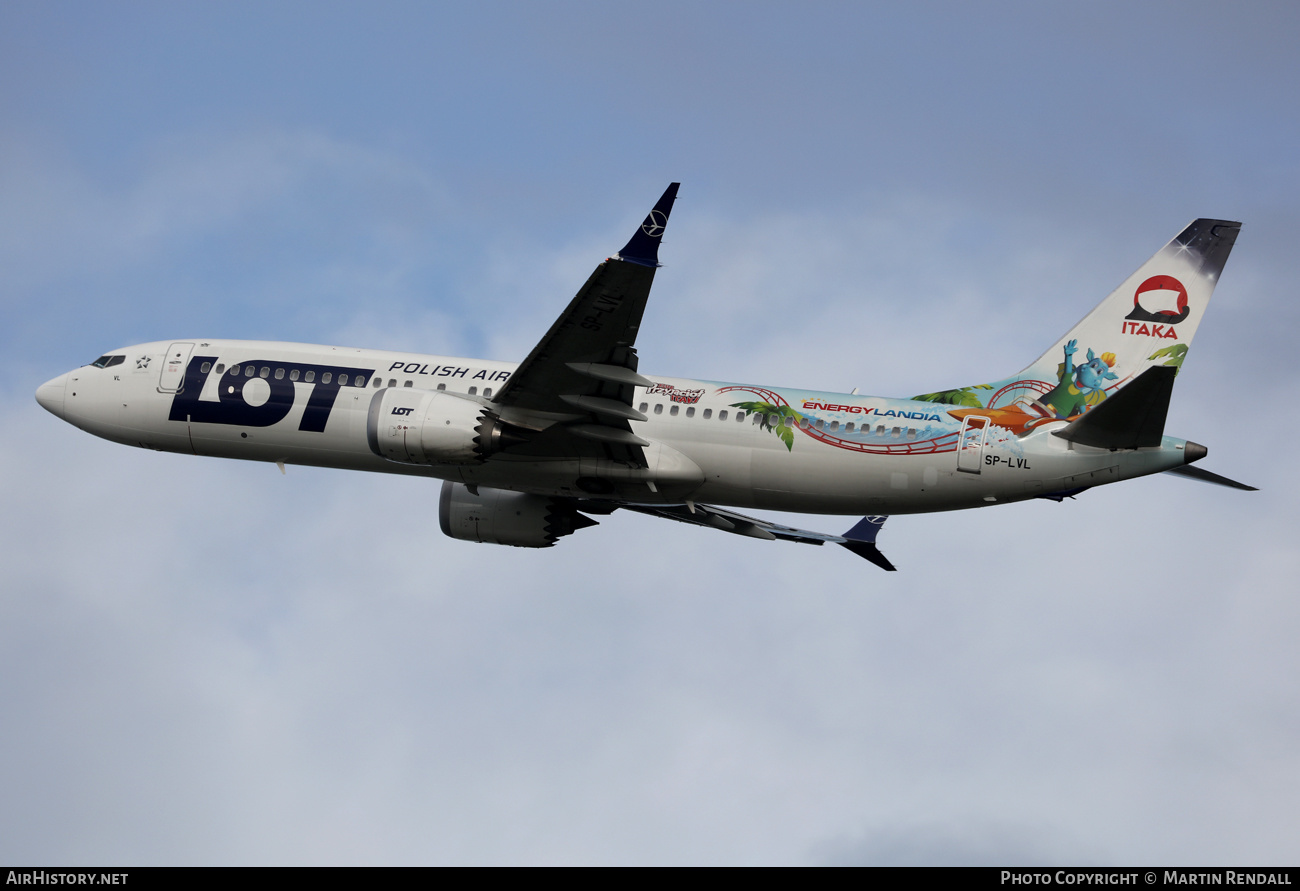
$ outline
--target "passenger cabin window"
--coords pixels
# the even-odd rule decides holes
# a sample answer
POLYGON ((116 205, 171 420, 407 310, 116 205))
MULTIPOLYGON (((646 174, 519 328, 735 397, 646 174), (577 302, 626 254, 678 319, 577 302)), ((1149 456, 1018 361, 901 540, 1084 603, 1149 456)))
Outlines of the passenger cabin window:
POLYGON ((398 382, 394 379, 389 379, 388 383, 388 387, 396 387, 398 382))
POLYGON ((909 428, 907 431, 907 438, 913 440, 917 438, 917 432, 915 428, 909 428))
POLYGON ((365 387, 367 383, 366 379, 362 375, 358 375, 355 382, 355 386, 360 387, 365 387))
POLYGON ((825 428, 825 421, 822 419, 818 419, 816 422, 817 429, 822 430, 825 428))
POLYGON ((403 384, 403 388, 413 388, 413 380, 406 380, 403 384))
POLYGON ((437 390, 441 391, 445 391, 446 389, 446 384, 444 383, 439 383, 437 386, 437 390))
POLYGON ((471 386, 468 391, 468 395, 477 395, 477 386, 471 386))
POLYGON ((800 427, 806 429, 810 426, 810 419, 807 417, 802 417, 800 420, 800 427))
POLYGON ((705 408, 702 415, 703 419, 710 419, 712 415, 712 409, 705 408))
POLYGON ((382 379, 378 377, 374 378, 374 382, 373 386, 376 388, 382 388, 382 379))
POLYGON ((663 408, 663 404, 657 403, 654 407, 654 414, 658 415, 662 414, 663 408))
POLYGON ((246 378, 250 378, 254 376, 256 370, 254 366, 250 365, 245 367, 244 372, 246 378))
POLYGON ((300 373, 298 369, 292 369, 289 373, 289 379, 292 381, 298 381, 300 373))
POLYGON ((639 407, 639 411, 643 414, 647 412, 649 407, 648 403, 642 402, 639 407))
POLYGON ((846 432, 853 432, 855 428, 854 422, 848 422, 846 426, 846 432))
POLYGON ((737 411, 735 417, 737 422, 743 422, 746 416, 744 411, 737 411))
POLYGON ((345 386, 348 384, 349 376, 346 374, 339 374, 339 386, 345 386))
POLYGON ((224 363, 219 363, 216 365, 215 372, 219 374, 223 373, 225 369, 224 363))
POLYGON ((878 425, 876 428, 876 434, 883 436, 885 432, 885 429, 883 425, 878 425))
POLYGON ((726 421, 728 416, 728 410, 720 410, 718 417, 720 421, 726 421))
POLYGON ((210 370, 211 366, 211 362, 204 362, 201 366, 201 373, 207 374, 210 370))
POLYGON ((330 384, 332 380, 332 372, 324 372, 322 375, 321 380, 323 384, 330 384))
POLYGON ((686 416, 689 418, 694 417, 695 413, 695 407, 688 407, 686 410, 686 416))
POLYGON ((891 437, 895 438, 899 438, 900 434, 900 427, 894 427, 891 431, 891 437))
POLYGON ((270 368, 263 366, 260 370, 259 376, 264 379, 269 378, 270 372, 270 368))
POLYGON ((275 380, 283 380, 285 375, 285 369, 281 368, 277 368, 275 371, 275 380))
POLYGON ((675 404, 670 407, 670 416, 676 416, 679 414, 680 406, 675 404))
POLYGON ((484 392, 483 394, 485 398, 491 398, 493 392, 492 388, 485 388, 484 392))
POLYGON ((230 371, 231 376, 238 376, 240 373, 240 366, 236 364, 231 366, 230 371))
POLYGON ((304 381, 308 383, 314 382, 315 378, 315 370, 308 370, 304 376, 304 381))
POLYGON ((784 419, 784 425, 788 428, 793 427, 794 418, 789 416, 784 419))
POLYGON ((830 429, 832 431, 837 431, 839 427, 839 422, 836 420, 831 422, 830 429))

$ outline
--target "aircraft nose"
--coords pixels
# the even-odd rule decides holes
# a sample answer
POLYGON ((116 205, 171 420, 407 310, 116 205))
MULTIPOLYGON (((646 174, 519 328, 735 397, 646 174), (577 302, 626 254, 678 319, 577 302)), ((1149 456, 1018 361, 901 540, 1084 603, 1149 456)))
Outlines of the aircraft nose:
POLYGON ((68 374, 65 373, 41 385, 36 392, 36 399, 41 406, 63 420, 65 412, 65 394, 68 374))

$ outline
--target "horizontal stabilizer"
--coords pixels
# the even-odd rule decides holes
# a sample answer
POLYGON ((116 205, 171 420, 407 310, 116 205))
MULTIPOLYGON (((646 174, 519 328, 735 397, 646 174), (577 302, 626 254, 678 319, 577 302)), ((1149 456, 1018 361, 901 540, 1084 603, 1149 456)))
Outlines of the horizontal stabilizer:
POLYGON ((883 516, 866 516, 843 536, 844 540, 839 543, 851 551, 887 571, 896 571, 896 567, 884 556, 875 544, 875 539, 887 517, 883 516))
POLYGON ((1053 431, 1055 435, 1079 444, 1110 449, 1131 449, 1160 446, 1177 367, 1156 366, 1148 369, 1125 386, 1062 429, 1053 431))
POLYGON ((1204 482, 1249 491, 1259 491, 1257 487, 1238 482, 1217 474, 1191 465, 1183 465, 1164 472, 1184 476, 1204 482))

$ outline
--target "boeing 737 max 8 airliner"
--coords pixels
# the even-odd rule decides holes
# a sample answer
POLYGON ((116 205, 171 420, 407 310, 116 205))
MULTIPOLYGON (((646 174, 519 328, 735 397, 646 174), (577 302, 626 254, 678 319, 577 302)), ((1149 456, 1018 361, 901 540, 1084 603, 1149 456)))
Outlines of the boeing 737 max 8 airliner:
POLYGON ((899 399, 640 374, 635 340, 657 267, 660 241, 679 188, 673 183, 620 252, 600 264, 527 358, 515 363, 290 343, 200 339, 155 342, 117 349, 38 388, 37 401, 58 417, 105 439, 145 448, 262 461, 401 473, 441 479, 440 528, 455 539, 542 548, 620 508, 764 539, 839 544, 887 569, 893 569, 874 542, 887 515, 981 507, 1039 497, 1057 500, 1093 486, 1165 471, 1249 489, 1189 464, 1205 456, 1205 447, 1163 434, 1173 382, 1239 231, 1239 223, 1202 218, 1191 223, 1037 360, 1006 380, 899 399), (737 513, 729 507, 865 516, 842 536, 797 529, 737 513))

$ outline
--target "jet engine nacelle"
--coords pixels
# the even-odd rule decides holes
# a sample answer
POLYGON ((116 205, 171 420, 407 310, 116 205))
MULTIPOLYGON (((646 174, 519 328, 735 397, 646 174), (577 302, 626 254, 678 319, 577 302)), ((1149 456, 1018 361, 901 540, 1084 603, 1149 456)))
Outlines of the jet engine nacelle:
POLYGON ((407 388, 387 388, 376 392, 372 399, 367 418, 367 437, 371 449, 375 454, 396 462, 411 464, 476 464, 505 447, 525 441, 524 431, 503 421, 482 403, 453 393, 407 388))
POLYGON ((464 484, 445 481, 442 487, 439 508, 439 523, 444 534, 457 539, 514 546, 539 548, 552 546, 557 539, 587 526, 596 525, 595 521, 568 506, 563 499, 504 490, 483 488, 473 492, 464 484))

